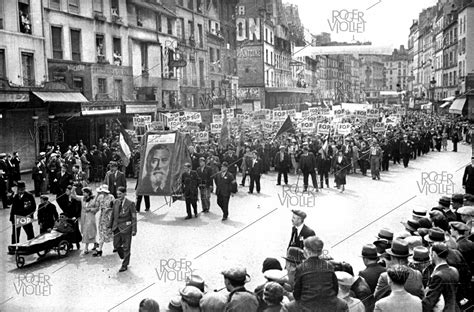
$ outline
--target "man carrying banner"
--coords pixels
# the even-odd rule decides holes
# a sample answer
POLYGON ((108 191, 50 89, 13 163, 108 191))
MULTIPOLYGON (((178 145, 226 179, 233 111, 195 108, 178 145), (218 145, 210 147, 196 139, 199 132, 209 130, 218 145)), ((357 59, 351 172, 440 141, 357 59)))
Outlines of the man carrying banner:
MULTIPOLYGON (((17 192, 14 196, 12 200, 12 207, 10 213, 10 221, 12 224, 12 244, 16 244, 19 240, 21 230, 21 226, 19 227, 15 224, 15 220, 16 216, 20 216, 29 217, 33 219, 33 215, 36 210, 36 204, 34 196, 28 192, 25 191, 26 185, 24 181, 18 181, 17 186, 17 192)), ((34 234, 33 225, 30 223, 23 226, 25 232, 28 240, 33 239, 35 235, 34 234)))
POLYGON ((223 162, 221 167, 221 171, 216 174, 215 177, 216 187, 217 203, 223 211, 223 216, 222 221, 227 220, 228 216, 228 206, 231 194, 237 192, 237 185, 234 177, 229 171, 228 173, 228 168, 229 164, 227 162, 223 162))
POLYGON ((206 161, 204 157, 200 157, 199 162, 200 166, 197 170, 197 174, 200 182, 199 185, 199 189, 201 197, 201 201, 202 209, 204 213, 208 213, 210 209, 210 194, 213 187, 212 169, 206 165, 206 161))

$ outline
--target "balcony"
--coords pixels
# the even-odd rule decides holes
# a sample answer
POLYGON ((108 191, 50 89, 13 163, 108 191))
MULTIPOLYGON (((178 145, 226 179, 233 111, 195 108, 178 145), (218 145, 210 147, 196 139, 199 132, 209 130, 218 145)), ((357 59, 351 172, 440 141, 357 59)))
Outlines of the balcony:
POLYGON ((117 8, 111 8, 112 23, 119 24, 123 24, 122 17, 120 17, 119 12, 117 8))
POLYGON ((206 32, 208 36, 221 41, 224 41, 224 37, 220 31, 218 30, 216 31, 215 29, 211 29, 211 30, 206 32))
POLYGON ((95 12, 94 15, 94 19, 99 21, 104 22, 106 21, 106 17, 104 16, 102 12, 95 12))

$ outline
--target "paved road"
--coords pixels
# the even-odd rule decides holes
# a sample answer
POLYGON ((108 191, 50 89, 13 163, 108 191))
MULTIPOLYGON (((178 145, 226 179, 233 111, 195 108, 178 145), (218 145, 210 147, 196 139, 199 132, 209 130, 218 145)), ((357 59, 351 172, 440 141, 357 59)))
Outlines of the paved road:
MULTIPOLYGON (((240 188, 238 193, 231 199, 230 218, 225 223, 221 221, 221 212, 213 195, 210 214, 202 214, 196 219, 185 221, 185 202, 177 202, 169 206, 160 198, 152 198, 152 211, 139 213, 138 234, 133 238, 131 264, 127 272, 119 273, 120 259, 113 253, 111 244, 105 246, 103 257, 95 258, 74 249, 68 257, 59 259, 53 252, 37 262, 37 256, 27 256, 24 269, 17 269, 13 257, 4 253, 0 260, 0 311, 25 311, 33 307, 38 311, 136 311, 141 298, 150 297, 158 300, 162 308, 166 307, 169 299, 182 287, 186 269, 191 269, 205 279, 211 290, 224 286, 221 271, 235 264, 245 265, 252 279, 247 288, 252 289, 262 282, 261 265, 265 257, 280 257, 285 254, 291 231, 291 209, 300 208, 308 213, 307 223, 325 241, 325 249, 333 258, 351 263, 356 271, 361 270, 362 262, 359 255, 362 244, 372 242, 380 228, 387 227, 399 232, 404 228, 399 222, 409 217, 412 208, 419 206, 430 208, 435 206, 440 196, 461 191, 461 179, 464 167, 470 161, 471 146, 461 145, 458 153, 448 152, 433 152, 410 163, 409 168, 392 164, 389 173, 383 173, 379 182, 359 174, 348 176, 346 192, 342 194, 332 186, 313 196, 300 196, 292 194, 290 190, 275 185, 276 175, 272 173, 262 177, 262 194, 249 195, 246 188, 240 188), (50 287, 37 287, 36 294, 23 294, 23 290, 32 291, 28 273, 48 279, 50 287), (428 172, 434 180, 436 173, 438 181, 425 188, 423 178, 428 172)), ((0 211, 0 249, 6 251, 10 238, 9 210, 0 211)), ((289 183, 296 183, 296 176, 292 176, 289 183)), ((134 181, 129 181, 129 186, 135 186, 134 181)))

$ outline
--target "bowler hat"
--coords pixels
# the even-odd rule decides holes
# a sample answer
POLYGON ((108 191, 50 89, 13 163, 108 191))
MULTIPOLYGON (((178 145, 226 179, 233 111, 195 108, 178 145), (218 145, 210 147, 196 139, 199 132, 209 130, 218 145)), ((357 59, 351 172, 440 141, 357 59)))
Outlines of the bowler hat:
POLYGON ((425 235, 424 239, 429 242, 443 242, 447 239, 445 237, 445 233, 441 228, 437 227, 434 227, 436 228, 431 228, 428 233, 428 235, 425 235))
POLYGON ((408 244, 405 240, 401 239, 397 239, 392 242, 391 248, 387 249, 386 252, 388 254, 395 257, 404 258, 410 256, 409 248, 408 244))
POLYGON ((250 277, 247 273, 246 269, 242 267, 235 267, 227 270, 225 270, 221 273, 225 276, 224 277, 237 282, 246 282, 246 283, 250 281, 250 277))
POLYGON ((286 257, 283 257, 285 260, 289 262, 294 264, 298 264, 302 263, 305 259, 304 252, 303 250, 297 247, 291 247, 289 248, 288 248, 286 257))
POLYGON ((26 183, 23 181, 18 181, 17 184, 17 188, 20 189, 24 189, 26 187, 26 183))
POLYGON ((304 220, 307 216, 307 215, 304 211, 298 210, 292 210, 293 214, 294 214, 303 219, 304 220))
POLYGON ((410 260, 411 260, 414 262, 426 262, 430 260, 428 248, 422 246, 418 246, 413 249, 413 255, 410 260))
POLYGON ((378 259, 377 248, 374 244, 367 244, 363 246, 361 255, 362 257, 375 260, 376 259, 378 259))
POLYGON ((379 232, 377 236, 377 238, 381 239, 385 239, 389 241, 392 241, 393 239, 393 233, 390 229, 384 228, 382 228, 379 232))

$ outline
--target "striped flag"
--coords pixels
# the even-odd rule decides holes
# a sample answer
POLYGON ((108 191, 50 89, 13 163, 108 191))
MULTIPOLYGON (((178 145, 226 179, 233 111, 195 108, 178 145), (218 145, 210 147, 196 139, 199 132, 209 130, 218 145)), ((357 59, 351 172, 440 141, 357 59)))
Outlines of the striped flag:
POLYGON ((118 119, 115 120, 119 127, 119 138, 118 151, 120 155, 122 162, 122 164, 126 167, 129 165, 133 143, 129 135, 121 123, 118 119))

